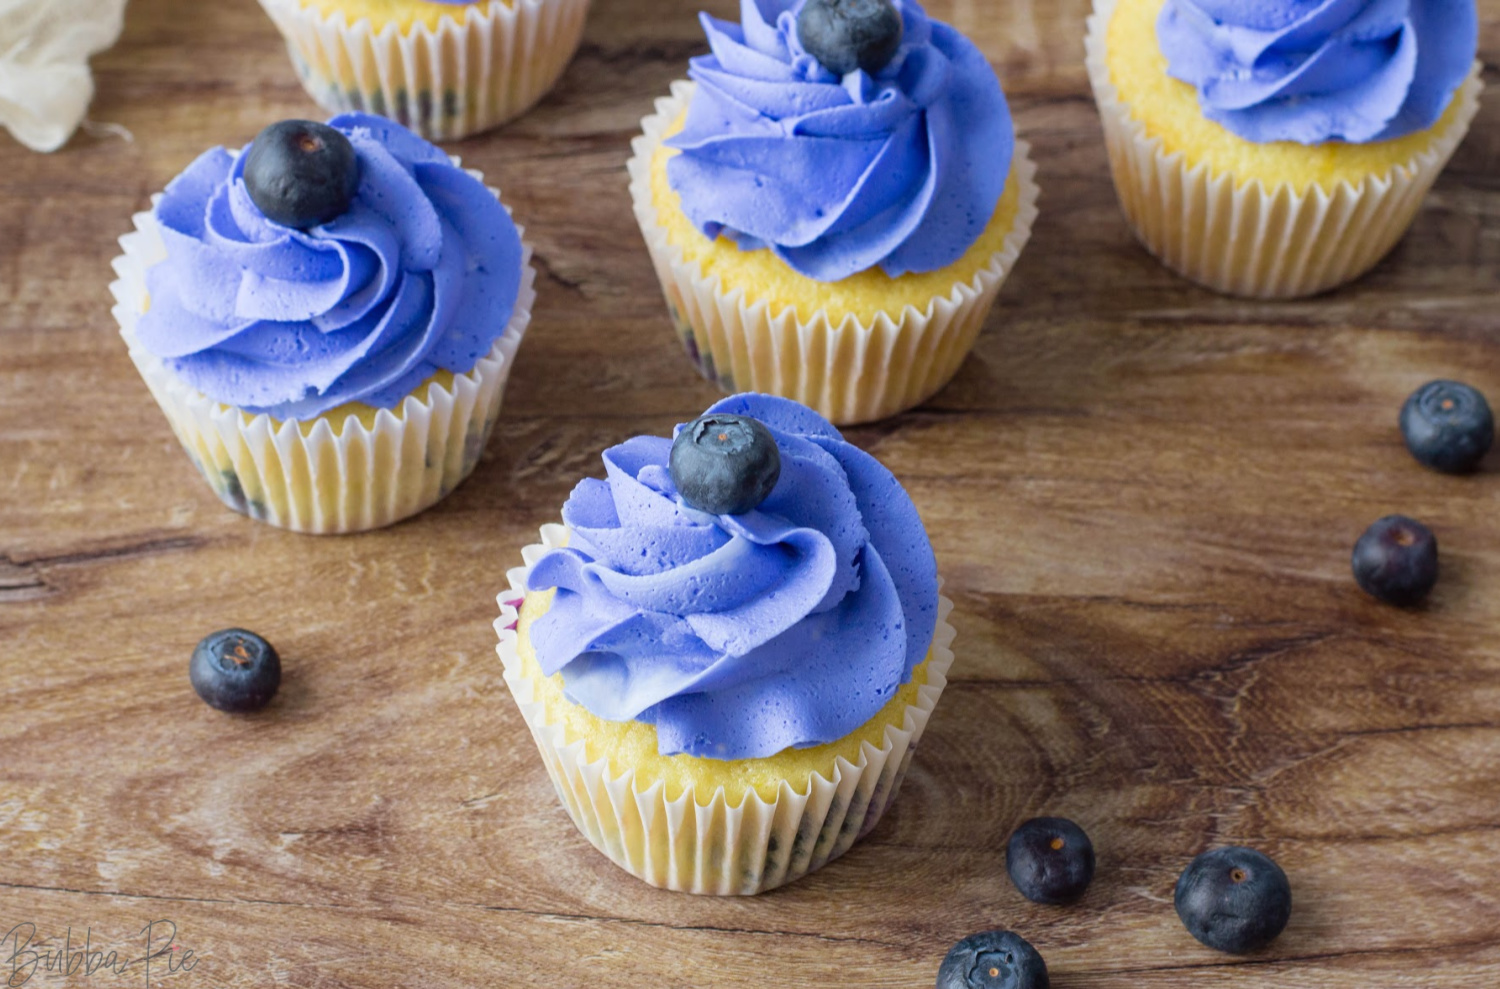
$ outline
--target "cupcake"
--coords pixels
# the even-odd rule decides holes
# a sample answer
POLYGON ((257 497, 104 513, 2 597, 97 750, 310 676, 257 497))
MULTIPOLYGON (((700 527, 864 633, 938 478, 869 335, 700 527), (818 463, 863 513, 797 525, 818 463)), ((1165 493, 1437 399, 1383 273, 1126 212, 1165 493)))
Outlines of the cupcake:
POLYGON ((132 358, 192 461, 228 506, 280 527, 311 533, 353 532, 393 523, 435 504, 472 471, 494 425, 515 353, 530 320, 534 277, 520 233, 493 189, 427 142, 384 118, 347 114, 324 124, 290 120, 268 127, 243 151, 210 150, 170 183, 121 241, 125 253, 115 261, 114 310, 132 358))
POLYGON ((795 880, 843 853, 876 824, 892 800, 945 681, 953 636, 926 532, 909 497, 891 474, 810 409, 779 397, 751 394, 726 398, 670 439, 642 435, 604 452, 605 478, 581 481, 563 508, 563 524, 544 527, 541 544, 527 548, 500 601, 499 646, 506 681, 531 731, 562 802, 582 833, 619 866, 655 886, 698 893, 751 895, 795 880))
POLYGON ((702 373, 728 391, 750 389, 796 399, 840 425, 880 419, 915 406, 938 391, 957 373, 1030 233, 1038 192, 1026 144, 1017 142, 1005 96, 983 53, 951 27, 928 18, 916 0, 742 0, 740 24, 702 17, 713 54, 693 60, 689 74, 644 122, 629 169, 635 209, 679 336, 702 373))
POLYGON ((1427 192, 1465 134, 1476 112, 1481 85, 1476 55, 1477 15, 1473 0, 1095 0, 1087 41, 1088 65, 1122 208, 1142 243, 1169 268, 1222 294, 1283 299, 1316 294, 1359 277, 1391 250, 1410 226, 1427 192))
POLYGON ((495 127, 523 114, 551 90, 577 51, 590 0, 259 0, 285 38, 291 59, 308 94, 329 112, 365 111, 391 117, 431 140, 457 139, 495 127))

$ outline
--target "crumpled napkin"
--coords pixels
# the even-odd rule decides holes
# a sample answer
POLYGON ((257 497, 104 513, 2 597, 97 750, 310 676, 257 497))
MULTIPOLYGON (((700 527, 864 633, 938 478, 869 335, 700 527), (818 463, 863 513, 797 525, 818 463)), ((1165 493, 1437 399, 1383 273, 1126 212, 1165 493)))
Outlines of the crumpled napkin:
POLYGON ((82 121, 95 91, 88 63, 89 57, 113 45, 121 33, 126 0, 0 0, 0 121, 20 142, 37 151, 54 151, 63 145, 82 121))

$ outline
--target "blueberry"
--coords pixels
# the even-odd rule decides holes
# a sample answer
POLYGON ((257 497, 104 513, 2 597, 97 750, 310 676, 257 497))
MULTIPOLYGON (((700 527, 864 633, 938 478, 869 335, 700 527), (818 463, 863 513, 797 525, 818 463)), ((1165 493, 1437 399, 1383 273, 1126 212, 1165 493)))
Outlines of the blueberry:
POLYGON ((775 439, 763 424, 750 417, 728 414, 712 414, 700 418, 681 428, 672 446, 670 456, 670 474, 679 494, 689 506, 714 515, 738 515, 751 511, 762 503, 775 487, 781 471, 780 455, 775 439))
POLYGON ((1474 470, 1490 448, 1494 439, 1494 416, 1483 395, 1472 387, 1455 381, 1437 380, 1425 384, 1407 399, 1400 413, 1400 427, 1409 451, 1421 464, 1446 473, 1466 473, 1474 470))
POLYGON ((1416 605, 1430 593, 1438 578, 1438 546, 1434 534, 1422 523, 1404 516, 1394 515, 1382 518, 1370 526, 1355 544, 1352 555, 1352 571, 1361 589, 1380 600, 1398 606, 1416 605))
POLYGON ((797 30, 802 47, 830 71, 842 76, 859 68, 873 76, 891 62, 900 48, 904 31, 901 14, 890 0, 809 0, 798 15, 797 30))
POLYGON ((1095 853, 1089 837, 1077 824, 1065 818, 1043 817, 1029 820, 1020 825, 1010 837, 1006 851, 1006 867, 1012 882, 1027 899, 1040 904, 1063 904, 1073 902, 1082 896, 1093 878, 1095 867, 1095 853))
POLYGON ((1291 913, 1291 889, 1284 871, 1266 855, 1248 848, 1233 846, 1208 851, 1195 858, 1182 873, 1176 886, 1174 900, 1178 915, 1189 932, 1206 946, 1228 953, 1243 954, 1270 944, 1285 928, 1291 913))
POLYGON ((197 644, 192 655, 189 673, 194 690, 204 702, 221 711, 240 713, 258 710, 266 706, 278 691, 281 678, 280 658, 273 646, 258 634, 241 629, 225 629, 210 634, 197 644))
POLYGON ((244 180, 249 197, 270 221, 303 230, 331 221, 348 210, 359 188, 360 170, 356 152, 344 134, 324 124, 302 120, 287 120, 268 126, 256 137, 244 162, 244 180))
POLYGON ((935 989, 1050 989, 1050 981, 1044 960, 1031 944, 1013 932, 996 930, 972 935, 960 941, 948 952, 938 972, 935 989))

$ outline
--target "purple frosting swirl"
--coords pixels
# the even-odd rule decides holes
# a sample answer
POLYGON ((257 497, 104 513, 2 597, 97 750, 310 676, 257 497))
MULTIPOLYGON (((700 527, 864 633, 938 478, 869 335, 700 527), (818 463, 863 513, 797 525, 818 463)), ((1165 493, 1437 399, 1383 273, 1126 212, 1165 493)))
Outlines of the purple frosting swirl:
POLYGON ((805 407, 785 399, 749 394, 725 399, 708 411, 750 415, 765 424, 777 441, 783 468, 776 488, 758 509, 740 516, 712 516, 683 504, 667 469, 671 439, 639 436, 605 452, 606 480, 583 480, 563 508, 571 545, 544 555, 531 570, 528 590, 558 589, 551 609, 531 626, 530 637, 544 674, 563 673, 566 697, 604 719, 655 723, 660 753, 727 759, 767 757, 790 747, 816 746, 848 735, 874 716, 925 657, 935 629, 938 595, 935 560, 919 516, 898 481, 875 459, 844 441, 835 427, 805 407))
POLYGON ((797 272, 820 281, 836 281, 879 265, 890 277, 939 269, 959 260, 989 224, 1006 182, 1014 149, 1013 123, 999 81, 980 51, 949 25, 930 20, 915 0, 895 0, 904 20, 904 40, 893 61, 873 78, 859 68, 840 79, 801 47, 795 21, 804 0, 741 0, 742 25, 701 17, 713 54, 692 60, 690 74, 697 83, 684 130, 666 143, 683 152, 668 162, 668 177, 689 219, 710 239, 724 233, 746 250, 768 248, 797 272))
POLYGON ((1436 123, 1471 70, 1477 47, 1477 13, 1474 0, 1166 0, 1157 24, 1158 39, 1171 76, 1195 86, 1204 115, 1252 142, 1291 141, 1311 145, 1335 140, 1358 143, 1388 140, 1429 128, 1436 123))
POLYGON ((155 211, 168 258, 146 272, 151 304, 136 330, 140 344, 213 401, 284 419, 309 419, 350 401, 390 409, 439 369, 467 374, 505 331, 516 304, 522 271, 522 247, 517 229, 494 195, 437 148, 389 119, 350 113, 330 120, 354 145, 361 169, 359 190, 348 212, 305 232, 270 222, 251 201, 242 178, 246 150, 235 156, 219 147, 204 154, 169 184, 155 211))

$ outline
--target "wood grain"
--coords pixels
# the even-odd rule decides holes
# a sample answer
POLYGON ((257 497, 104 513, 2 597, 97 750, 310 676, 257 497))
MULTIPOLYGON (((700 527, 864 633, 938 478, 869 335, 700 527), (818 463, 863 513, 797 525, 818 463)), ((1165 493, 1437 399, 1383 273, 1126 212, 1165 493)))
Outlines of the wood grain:
MULTIPOLYGON (((785 890, 753 900, 701 899, 647 889, 596 854, 565 819, 500 677, 489 624, 504 572, 607 444, 689 418, 716 397, 679 354, 625 194, 624 163, 640 118, 703 45, 693 15, 700 3, 728 17, 734 0, 599 0, 577 63, 535 114, 453 149, 499 184, 537 249, 541 295, 497 435, 474 477, 438 509, 386 532, 326 540, 289 535, 227 513, 194 475, 129 362, 109 313, 109 262, 133 212, 208 145, 243 143, 272 119, 312 114, 266 17, 253 1, 133 0, 122 44, 96 61, 100 92, 91 117, 126 127, 134 139, 83 135, 49 158, 0 139, 0 930, 28 921, 52 950, 71 928, 128 955, 148 921, 170 919, 198 965, 161 983, 214 986, 927 986, 953 940, 988 925, 1017 928, 1045 953, 1059 988, 1493 989, 1500 981, 1500 564, 1500 456, 1477 478, 1425 473, 1405 454, 1393 423, 1404 395, 1427 378, 1454 375, 1500 397, 1494 303, 1500 244, 1500 109, 1491 99, 1403 245, 1367 279, 1330 297, 1276 306, 1215 298, 1172 277, 1135 245, 1116 207, 1081 59, 1085 0, 931 0, 930 10, 976 38, 999 69, 1041 167, 1042 217, 991 324, 955 383, 920 411, 850 433, 906 481, 927 521, 956 607, 958 665, 900 799, 876 833, 839 863, 785 890), (1266 849, 1290 872, 1297 902, 1291 927, 1268 954, 1234 960, 1202 949, 1181 930, 1169 902, 1175 875, 1195 852, 1232 840, 1266 849), (1367 522, 1394 510, 1426 518, 1444 546, 1444 579, 1428 607, 1401 613, 1364 599, 1348 577, 1348 548, 1367 522), (1040 812, 1074 816, 1093 834, 1102 862, 1095 888, 1072 910, 1027 905, 1005 880, 1001 845, 1011 826, 1040 812), (281 647, 289 671, 280 700, 262 716, 228 719, 195 700, 184 672, 193 642, 230 623, 259 628, 281 647)), ((1481 0, 1482 54, 1492 84, 1500 48, 1500 0, 1481 0)), ((145 975, 139 967, 66 983, 127 986, 145 975)))

